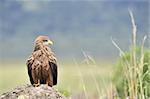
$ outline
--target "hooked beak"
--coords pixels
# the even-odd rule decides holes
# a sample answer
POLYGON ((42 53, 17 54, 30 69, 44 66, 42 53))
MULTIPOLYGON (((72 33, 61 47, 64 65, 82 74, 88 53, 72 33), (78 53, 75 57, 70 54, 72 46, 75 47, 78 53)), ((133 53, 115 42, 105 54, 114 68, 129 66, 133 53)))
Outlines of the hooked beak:
POLYGON ((50 40, 48 40, 48 44, 51 45, 53 45, 53 42, 50 40))

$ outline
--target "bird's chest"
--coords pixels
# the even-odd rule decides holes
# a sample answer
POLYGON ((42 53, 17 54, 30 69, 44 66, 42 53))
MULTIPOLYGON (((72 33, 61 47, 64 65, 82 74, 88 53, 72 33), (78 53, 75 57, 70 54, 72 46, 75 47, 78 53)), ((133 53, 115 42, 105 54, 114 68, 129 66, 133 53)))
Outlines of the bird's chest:
POLYGON ((40 70, 42 69, 47 70, 49 69, 49 61, 48 57, 44 55, 40 55, 40 56, 36 58, 33 65, 33 69, 40 70))

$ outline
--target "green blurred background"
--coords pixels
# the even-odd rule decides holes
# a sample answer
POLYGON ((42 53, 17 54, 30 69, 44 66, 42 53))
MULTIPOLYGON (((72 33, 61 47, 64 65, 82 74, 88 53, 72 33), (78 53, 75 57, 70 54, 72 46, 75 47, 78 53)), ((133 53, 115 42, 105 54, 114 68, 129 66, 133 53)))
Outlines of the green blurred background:
MULTIPOLYGON (((85 90, 93 95, 96 95, 110 88, 111 84, 111 78, 114 67, 115 60, 119 57, 119 53, 112 43, 110 39, 111 38, 118 42, 121 48, 126 51, 131 44, 131 31, 132 33, 131 21, 128 12, 129 7, 133 12, 138 27, 137 38, 137 43, 140 44, 143 37, 149 33, 149 1, 147 0, 109 0, 105 1, 101 0, 91 1, 86 0, 82 1, 68 1, 64 0, 60 1, 48 0, 49 1, 33 0, 1 0, 0 3, 0 93, 5 92, 13 88, 18 85, 25 84, 30 84, 27 73, 27 69, 25 64, 28 57, 31 53, 33 49, 34 40, 37 36, 42 35, 47 35, 51 38, 54 43, 51 47, 55 53, 58 59, 59 65, 59 77, 58 84, 56 88, 61 91, 66 91, 70 94, 79 94, 85 91, 85 90), (94 59, 94 62, 84 56, 83 51, 88 55, 94 59), (89 62, 87 64, 86 58, 89 62)), ((148 38, 144 46, 148 47, 149 43, 148 38)))

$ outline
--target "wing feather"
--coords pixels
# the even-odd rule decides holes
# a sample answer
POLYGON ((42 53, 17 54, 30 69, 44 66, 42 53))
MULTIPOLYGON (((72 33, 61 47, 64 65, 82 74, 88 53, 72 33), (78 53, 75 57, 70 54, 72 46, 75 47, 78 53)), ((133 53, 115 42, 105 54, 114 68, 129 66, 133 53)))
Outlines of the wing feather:
POLYGON ((31 56, 27 61, 26 66, 27 64, 28 73, 30 80, 31 84, 35 84, 34 83, 32 75, 32 65, 34 61, 31 56))
POLYGON ((57 64, 53 62, 50 62, 49 60, 49 65, 52 71, 53 83, 53 85, 56 85, 57 83, 57 74, 58 76, 57 68, 57 64))

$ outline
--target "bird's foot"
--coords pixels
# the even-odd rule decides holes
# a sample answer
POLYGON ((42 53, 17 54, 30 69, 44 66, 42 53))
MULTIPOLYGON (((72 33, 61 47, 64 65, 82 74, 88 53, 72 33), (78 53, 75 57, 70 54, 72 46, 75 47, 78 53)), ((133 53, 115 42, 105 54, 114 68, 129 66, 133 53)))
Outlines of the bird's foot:
POLYGON ((39 87, 40 85, 40 83, 36 83, 38 84, 33 84, 34 87, 39 87))
POLYGON ((52 87, 52 84, 47 81, 46 84, 48 86, 52 87))
POLYGON ((37 84, 33 84, 34 87, 36 87, 40 86, 40 80, 38 78, 38 83, 37 84))

